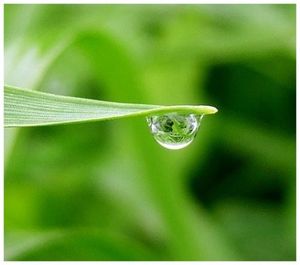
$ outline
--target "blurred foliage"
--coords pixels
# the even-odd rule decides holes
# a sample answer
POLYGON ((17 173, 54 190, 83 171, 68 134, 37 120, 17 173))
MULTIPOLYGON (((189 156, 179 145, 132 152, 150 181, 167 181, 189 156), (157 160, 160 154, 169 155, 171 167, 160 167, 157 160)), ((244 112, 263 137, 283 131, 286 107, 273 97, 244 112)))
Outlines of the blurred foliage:
POLYGON ((190 147, 180 151, 164 150, 153 140, 143 119, 139 118, 86 124, 5 130, 5 260, 295 260, 295 210, 296 104, 295 5, 17 5, 5 4, 5 83, 59 94, 122 102, 164 104, 213 104, 220 110, 216 116, 204 119, 198 137, 190 147))

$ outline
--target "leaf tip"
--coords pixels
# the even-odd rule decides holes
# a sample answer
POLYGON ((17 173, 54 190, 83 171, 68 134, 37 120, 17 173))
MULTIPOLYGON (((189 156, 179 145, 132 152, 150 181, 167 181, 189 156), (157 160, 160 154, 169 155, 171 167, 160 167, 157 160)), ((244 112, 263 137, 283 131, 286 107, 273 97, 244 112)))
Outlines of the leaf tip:
POLYGON ((214 114, 218 112, 218 109, 214 107, 211 107, 211 114, 214 114))

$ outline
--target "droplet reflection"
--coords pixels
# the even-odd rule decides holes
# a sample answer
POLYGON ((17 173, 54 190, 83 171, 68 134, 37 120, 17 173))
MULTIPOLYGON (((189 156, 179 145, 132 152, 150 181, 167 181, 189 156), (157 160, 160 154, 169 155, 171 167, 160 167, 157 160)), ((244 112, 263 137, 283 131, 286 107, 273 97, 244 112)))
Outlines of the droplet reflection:
POLYGON ((170 113, 166 114, 158 115, 147 117, 147 121, 151 132, 157 142, 162 146, 168 149, 176 150, 181 149, 187 146, 192 142, 196 135, 203 115, 187 114, 170 113))

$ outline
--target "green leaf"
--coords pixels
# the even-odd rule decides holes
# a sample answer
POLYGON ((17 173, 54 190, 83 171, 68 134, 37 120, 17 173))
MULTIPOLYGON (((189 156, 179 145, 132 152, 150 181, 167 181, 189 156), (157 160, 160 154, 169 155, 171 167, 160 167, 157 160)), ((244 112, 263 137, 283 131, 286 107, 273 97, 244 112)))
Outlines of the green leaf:
POLYGON ((69 261, 74 260, 80 261, 87 260, 91 261, 108 260, 154 260, 158 258, 154 252, 143 244, 125 235, 109 230, 104 230, 92 228, 78 228, 74 229, 56 229, 56 230, 16 233, 6 235, 6 241, 5 260, 14 261, 36 261, 47 260, 58 261, 62 260, 69 261))
POLYGON ((155 105, 133 104, 110 102, 81 98, 71 97, 51 94, 18 88, 9 86, 4 86, 4 123, 5 127, 16 127, 39 126, 59 124, 74 123, 102 120, 108 120, 126 117, 144 116, 152 114, 158 114, 170 112, 193 113, 201 115, 212 114, 217 112, 216 108, 209 106, 200 105, 196 106, 190 105, 160 106, 155 105))

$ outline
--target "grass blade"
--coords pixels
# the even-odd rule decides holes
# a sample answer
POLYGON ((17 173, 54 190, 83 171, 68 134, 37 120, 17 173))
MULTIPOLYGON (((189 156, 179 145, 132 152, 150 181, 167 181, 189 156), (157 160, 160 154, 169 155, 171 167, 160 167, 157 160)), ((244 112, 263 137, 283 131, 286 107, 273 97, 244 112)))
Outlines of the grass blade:
POLYGON ((40 126, 83 122, 92 121, 108 120, 126 117, 144 116, 152 114, 159 114, 169 112, 194 113, 201 115, 212 114, 218 111, 215 107, 200 105, 196 106, 188 105, 162 106, 153 105, 135 104, 119 103, 72 97, 57 95, 19 88, 8 86, 4 86, 4 123, 5 127, 17 127, 40 126))

